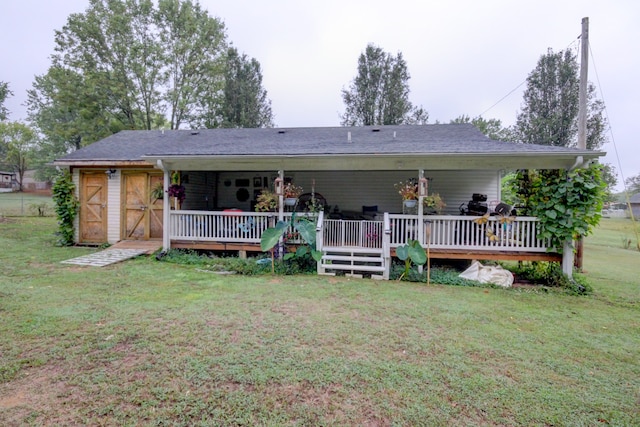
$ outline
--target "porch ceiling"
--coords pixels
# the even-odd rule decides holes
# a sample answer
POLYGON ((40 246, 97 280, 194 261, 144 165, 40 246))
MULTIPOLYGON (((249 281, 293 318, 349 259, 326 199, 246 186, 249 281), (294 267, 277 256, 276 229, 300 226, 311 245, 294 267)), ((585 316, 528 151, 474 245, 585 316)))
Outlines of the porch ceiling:
POLYGON ((361 155, 335 155, 241 156, 144 156, 145 160, 157 165, 159 159, 167 167, 174 170, 257 171, 270 170, 324 170, 328 171, 351 170, 416 170, 420 169, 433 170, 491 170, 514 169, 568 169, 581 166, 583 163, 598 157, 598 152, 591 156, 561 155, 554 153, 539 153, 523 155, 505 154, 431 154, 425 155, 414 154, 408 155, 385 155, 381 154, 361 155))

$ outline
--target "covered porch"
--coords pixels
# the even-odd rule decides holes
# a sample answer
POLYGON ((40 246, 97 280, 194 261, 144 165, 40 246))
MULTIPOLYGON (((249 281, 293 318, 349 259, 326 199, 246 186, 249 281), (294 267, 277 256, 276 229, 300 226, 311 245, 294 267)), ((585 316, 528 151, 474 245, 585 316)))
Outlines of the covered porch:
MULTIPOLYGON (((548 242, 538 239, 536 227, 538 220, 532 217, 515 217, 507 222, 500 216, 490 216, 486 221, 477 221, 480 217, 460 215, 383 214, 381 220, 368 220, 329 219, 322 211, 316 214, 307 214, 308 219, 316 223, 316 249, 323 253, 323 258, 318 263, 318 273, 322 274, 343 271, 353 275, 367 273, 387 279, 396 247, 406 244, 409 239, 416 240, 428 251, 430 258, 496 260, 549 260, 558 261, 562 259, 558 253, 548 252, 548 242)), ((283 212, 281 217, 277 212, 270 213, 250 212, 171 210, 167 229, 171 247, 182 248, 238 251, 242 253, 253 251, 260 252, 260 240, 265 229, 274 225, 278 219, 290 220, 292 213, 283 212)), ((286 243, 294 246, 302 243, 292 228, 285 236, 286 243)))

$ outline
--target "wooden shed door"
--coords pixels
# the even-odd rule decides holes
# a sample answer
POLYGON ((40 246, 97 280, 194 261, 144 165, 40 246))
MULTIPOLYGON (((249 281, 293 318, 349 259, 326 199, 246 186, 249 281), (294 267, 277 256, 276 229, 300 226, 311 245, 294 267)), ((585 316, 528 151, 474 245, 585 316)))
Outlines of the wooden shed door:
POLYGON ((144 172, 123 174, 123 176, 125 182, 124 189, 124 232, 123 240, 139 240, 162 239, 163 203, 162 199, 153 199, 150 192, 157 184, 163 182, 163 174, 144 172))
POLYGON ((107 175, 103 172, 86 172, 81 174, 80 213, 80 243, 103 243, 107 242, 107 175))

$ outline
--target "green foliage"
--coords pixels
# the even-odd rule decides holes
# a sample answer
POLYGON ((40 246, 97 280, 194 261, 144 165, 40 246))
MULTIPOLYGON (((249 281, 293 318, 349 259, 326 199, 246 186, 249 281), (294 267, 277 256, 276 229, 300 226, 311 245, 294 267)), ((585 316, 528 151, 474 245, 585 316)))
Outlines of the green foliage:
MULTIPOLYGON (((521 142, 566 147, 575 146, 577 142, 577 119, 579 107, 579 67, 575 54, 569 49, 555 53, 551 49, 540 57, 535 69, 527 76, 527 87, 524 92, 523 107, 517 118, 515 128, 518 138, 521 142)), ((595 87, 591 84, 587 85, 587 132, 586 149, 599 149, 606 141, 607 120, 603 113, 605 104, 596 97, 595 87)))
POLYGON ((601 165, 596 164, 569 172, 556 170, 529 171, 525 205, 527 206, 528 214, 538 217, 539 221, 539 238, 550 239, 550 249, 560 251, 565 241, 588 235, 599 222, 603 205, 605 184, 601 176, 601 165))
POLYGON ((263 189, 260 193, 257 198, 257 202, 255 208, 256 212, 275 212, 278 207, 278 195, 267 189, 263 189))
POLYGON ((626 190, 630 196, 638 193, 640 193, 640 174, 634 176, 626 178, 625 181, 626 190))
POLYGON ((507 268, 520 278, 533 282, 534 284, 560 288, 565 292, 572 295, 587 295, 592 293, 593 289, 585 276, 578 274, 574 274, 573 278, 569 278, 562 272, 562 268, 560 264, 556 262, 534 261, 536 262, 520 263, 516 266, 507 266, 507 268))
POLYGON ((79 206, 79 202, 75 195, 75 186, 73 183, 71 175, 69 171, 63 171, 56 179, 52 188, 52 194, 55 205, 55 210, 58 221, 58 244, 61 246, 69 246, 74 244, 74 221, 78 212, 79 206))
POLYGON ((16 172, 16 177, 20 191, 22 191, 24 174, 32 162, 35 148, 39 139, 33 129, 21 122, 0 122, 0 164, 6 164, 12 171, 16 172))
MULTIPOLYGON (((409 90, 408 81, 410 77, 405 60, 400 52, 395 56, 383 51, 383 49, 370 43, 358 59, 357 75, 352 82, 348 90, 342 89, 342 96, 346 109, 341 118, 342 126, 385 125, 402 124, 410 120, 412 105, 408 98, 409 90)), ((428 114, 421 109, 412 116, 417 121, 428 118, 428 114)))
POLYGON ((405 263, 405 268, 404 273, 397 279, 400 280, 408 276, 412 263, 419 265, 424 265, 428 259, 424 249, 417 240, 409 239, 407 243, 396 248, 396 256, 405 263))
POLYGON ((462 115, 452 120, 449 123, 471 123, 485 135, 491 139, 503 141, 517 141, 512 128, 507 127, 503 127, 500 119, 485 119, 480 116, 473 118, 473 119, 466 115, 462 115))
POLYGON ((270 101, 267 97, 267 93, 262 84, 262 74, 259 62, 254 58, 249 59, 246 54, 240 55, 235 47, 231 47, 227 52, 223 93, 224 97, 221 127, 230 128, 248 128, 273 127, 273 115, 270 101))
POLYGON ((13 95, 13 92, 9 88, 8 83, 0 81, 0 121, 3 121, 7 119, 9 114, 8 109, 3 105, 8 97, 13 95))
POLYGON ((299 217, 294 213, 291 218, 290 222, 278 221, 274 227, 267 228, 263 233, 261 239, 261 249, 264 251, 271 251, 272 261, 272 271, 275 272, 275 264, 273 260, 275 256, 275 251, 278 246, 281 239, 290 228, 293 228, 299 235, 304 243, 303 245, 298 247, 294 252, 286 252, 286 245, 281 248, 285 251, 284 260, 298 259, 300 263, 307 264, 313 261, 317 262, 321 259, 322 253, 316 249, 316 242, 315 225, 310 219, 303 217, 299 217))
POLYGON ((42 202, 38 203, 30 203, 28 207, 29 211, 34 215, 41 217, 47 216, 50 214, 51 206, 46 202, 42 202))

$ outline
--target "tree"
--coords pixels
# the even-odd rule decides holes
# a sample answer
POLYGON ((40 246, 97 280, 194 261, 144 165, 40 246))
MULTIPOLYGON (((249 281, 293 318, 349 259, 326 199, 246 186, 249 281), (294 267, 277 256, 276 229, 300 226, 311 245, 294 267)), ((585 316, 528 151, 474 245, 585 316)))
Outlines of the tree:
POLYGON ((0 81, 0 121, 3 121, 7 119, 9 114, 8 110, 4 105, 4 103, 8 97, 13 95, 13 92, 9 88, 8 83, 0 81))
POLYGON ((628 193, 632 195, 638 193, 640 193, 640 174, 633 176, 626 179, 625 180, 625 185, 628 193))
POLYGON ((466 115, 462 115, 450 121, 450 123, 471 123, 477 128, 486 136, 494 140, 507 141, 515 141, 515 136, 513 130, 508 127, 503 127, 500 119, 485 119, 479 116, 472 119, 466 115))
POLYGON ((346 108, 345 112, 341 117, 342 126, 380 125, 392 125, 405 123, 409 120, 412 109, 412 105, 408 98, 409 90, 408 81, 410 77, 405 60, 400 52, 395 56, 385 52, 379 47, 369 44, 359 58, 358 63, 357 73, 348 90, 342 89, 342 96, 346 108))
POLYGON ((37 144, 37 135, 31 128, 24 124, 19 122, 0 122, 0 151, 3 155, 3 163, 9 167, 16 175, 19 191, 22 191, 24 175, 28 167, 31 160, 33 151, 37 144))
MULTIPOLYGON (((550 48, 547 53, 541 56, 535 68, 527 78, 527 87, 524 93, 522 111, 518 114, 515 129, 520 142, 555 146, 572 147, 577 145, 577 119, 579 107, 579 68, 576 57, 569 49, 555 53, 550 48)), ((589 83, 587 94, 587 149, 599 149, 606 141, 607 120, 603 114, 604 103, 596 97, 595 87, 589 83)))
POLYGON ((273 127, 273 115, 270 101, 267 97, 267 92, 262 86, 262 75, 259 62, 254 58, 249 59, 246 54, 239 55, 236 48, 229 48, 227 55, 225 77, 223 105, 221 110, 222 120, 221 126, 226 128, 233 127, 255 128, 260 127, 273 127))
POLYGON ((59 131, 46 116, 65 117, 74 131, 61 138, 68 140, 72 133, 75 140, 86 138, 85 124, 98 119, 99 125, 105 132, 121 129, 151 129, 166 126, 176 129, 198 114, 199 101, 218 95, 222 87, 224 56, 226 45, 224 25, 216 18, 212 18, 195 3, 189 0, 160 0, 156 9, 152 0, 90 0, 89 8, 83 13, 71 15, 62 30, 56 32, 56 46, 51 68, 47 75, 37 78, 29 104, 34 120, 43 133, 55 134, 59 131), (48 107, 38 119, 42 106, 48 107))
POLYGON ((162 30, 159 37, 161 49, 164 53, 164 61, 163 80, 167 86, 164 98, 168 106, 171 129, 179 129, 184 122, 188 122, 192 125, 201 126, 209 114, 211 106, 218 107, 224 80, 225 52, 227 44, 224 24, 219 19, 210 17, 198 4, 188 0, 161 0, 158 5, 158 25, 162 30))

